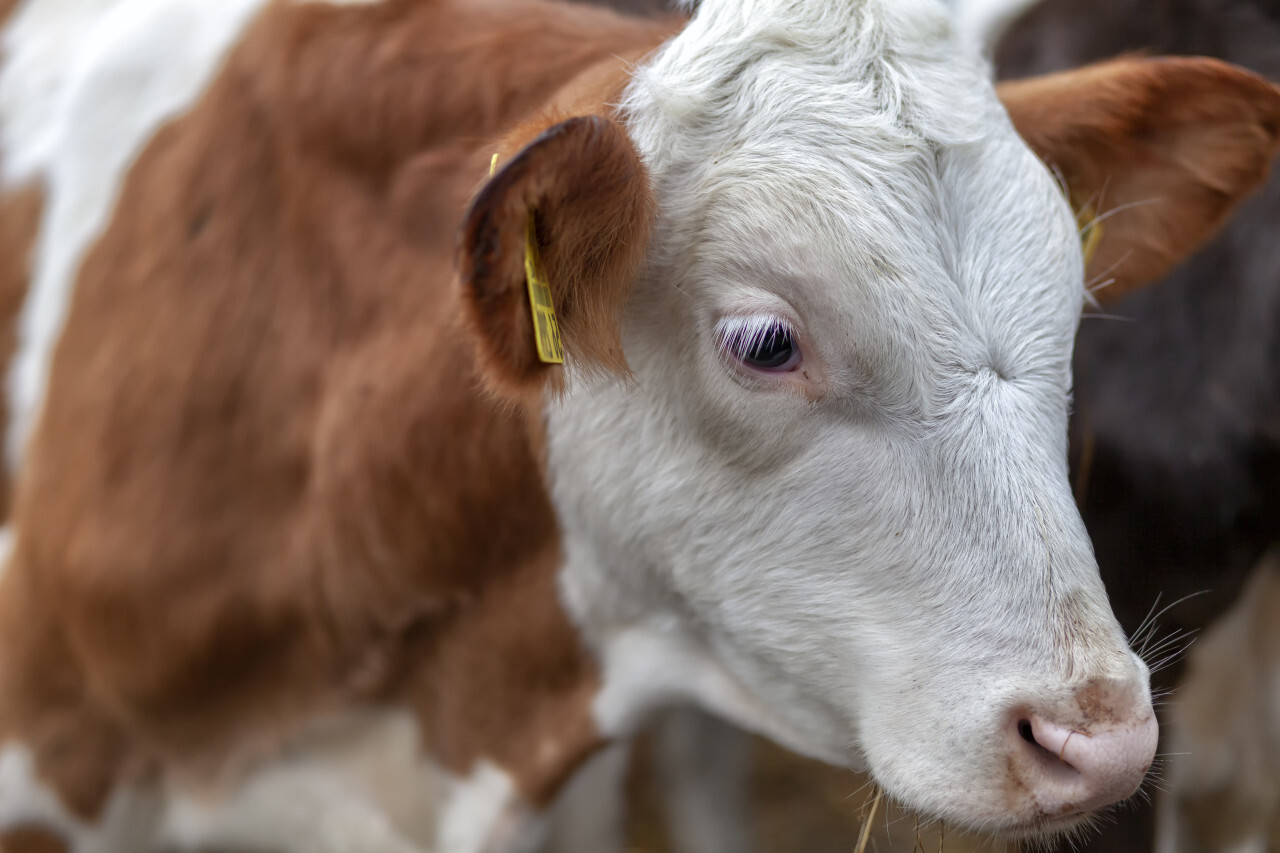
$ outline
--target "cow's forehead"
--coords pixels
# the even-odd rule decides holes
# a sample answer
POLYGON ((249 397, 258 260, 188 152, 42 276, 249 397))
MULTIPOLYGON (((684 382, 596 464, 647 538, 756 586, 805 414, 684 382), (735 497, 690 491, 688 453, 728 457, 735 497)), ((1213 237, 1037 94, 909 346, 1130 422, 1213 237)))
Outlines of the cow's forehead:
POLYGON ((783 137, 818 138, 833 146, 856 140, 868 149, 880 145, 882 158, 891 163, 903 144, 909 157, 917 140, 936 145, 980 138, 1000 111, 990 80, 990 70, 973 46, 960 42, 953 33, 947 11, 938 0, 848 0, 834 4, 793 0, 706 0, 686 28, 638 72, 625 102, 640 149, 660 168, 716 157, 746 142, 783 137))
POLYGON ((860 360, 879 362, 881 371, 935 369, 975 370, 989 367, 1008 377, 1052 368, 1059 391, 1082 299, 1081 259, 1074 221, 1056 182, 1008 128, 1008 133, 958 145, 921 146, 916 155, 874 174, 865 170, 868 154, 857 142, 799 154, 794 138, 769 156, 757 147, 718 158, 697 179, 687 179, 669 214, 679 222, 665 232, 676 245, 675 274, 684 290, 714 311, 738 312, 767 305, 754 298, 760 291, 778 296, 817 342, 856 346, 860 360))
POLYGON ((832 381, 827 390, 840 397, 869 394, 911 419, 943 411, 967 377, 989 371, 1045 398, 1063 399, 1070 380, 1069 356, 1081 301, 1079 249, 1069 212, 1047 174, 1042 187, 1032 182, 1012 205, 999 195, 973 200, 973 207, 1007 205, 988 217, 965 206, 948 211, 945 198, 931 198, 940 214, 905 224, 884 209, 875 193, 838 211, 820 210, 824 201, 793 189, 778 193, 777 204, 726 203, 707 217, 705 231, 690 253, 694 261, 680 288, 701 310, 702 327, 714 328, 721 316, 777 312, 801 329, 806 353, 819 359, 832 381), (1040 205, 1027 201, 1040 190, 1040 205))
POLYGON ((1055 181, 1019 139, 997 99, 988 69, 972 48, 956 41, 942 5, 924 0, 808 4, 766 0, 745 4, 706 4, 687 30, 637 76, 627 103, 638 145, 651 162, 673 250, 691 255, 692 273, 715 285, 719 274, 737 267, 752 284, 779 284, 800 300, 808 292, 871 320, 922 325, 935 330, 934 341, 994 351, 996 361, 1064 354, 1080 307, 1080 259, 1072 219, 1055 181))

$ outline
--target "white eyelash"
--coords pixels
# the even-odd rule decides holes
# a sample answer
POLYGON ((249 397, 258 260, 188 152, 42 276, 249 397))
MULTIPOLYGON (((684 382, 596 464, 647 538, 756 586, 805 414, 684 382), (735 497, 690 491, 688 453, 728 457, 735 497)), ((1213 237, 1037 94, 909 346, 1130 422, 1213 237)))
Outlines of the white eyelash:
POLYGON ((779 329, 784 330, 789 336, 794 337, 794 333, 789 323, 778 317, 770 315, 751 315, 753 316, 725 318, 719 321, 716 330, 716 337, 720 346, 741 360, 759 347, 770 334, 779 329))

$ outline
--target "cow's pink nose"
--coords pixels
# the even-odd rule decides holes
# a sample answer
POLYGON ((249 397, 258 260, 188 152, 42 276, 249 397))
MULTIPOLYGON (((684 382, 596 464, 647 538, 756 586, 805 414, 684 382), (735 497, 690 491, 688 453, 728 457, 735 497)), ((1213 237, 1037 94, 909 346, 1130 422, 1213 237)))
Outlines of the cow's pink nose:
POLYGON ((1138 789, 1154 758, 1158 736, 1158 724, 1148 705, 1144 712, 1129 720, 1109 721, 1105 724, 1089 726, 1088 732, 1061 725, 1035 713, 1028 713, 1018 721, 1019 748, 1023 753, 1021 781, 1027 786, 1042 814, 1049 816, 1063 816, 1096 809, 1125 799, 1138 789))

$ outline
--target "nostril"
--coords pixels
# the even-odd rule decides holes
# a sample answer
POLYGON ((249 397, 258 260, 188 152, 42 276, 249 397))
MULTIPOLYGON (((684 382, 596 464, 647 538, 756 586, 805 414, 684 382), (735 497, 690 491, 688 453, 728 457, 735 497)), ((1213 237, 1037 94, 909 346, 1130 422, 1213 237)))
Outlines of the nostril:
MULTIPOLYGON (((1020 719, 1017 724, 1017 731, 1022 740, 1031 746, 1037 754, 1044 758, 1053 759, 1052 763, 1056 765, 1063 765, 1068 768, 1075 769, 1063 759, 1061 746, 1065 745, 1065 740, 1062 745, 1056 743, 1052 732, 1041 732, 1041 737, 1037 737, 1037 726, 1029 719, 1020 719)), ((1038 727, 1044 729, 1043 725, 1038 727)))
POLYGON ((1018 721, 1018 731, 1021 738, 1037 749, 1038 753, 1047 758, 1053 759, 1051 765, 1080 770, 1066 755, 1067 745, 1078 733, 1069 728, 1052 723, 1042 717, 1032 714, 1018 721))

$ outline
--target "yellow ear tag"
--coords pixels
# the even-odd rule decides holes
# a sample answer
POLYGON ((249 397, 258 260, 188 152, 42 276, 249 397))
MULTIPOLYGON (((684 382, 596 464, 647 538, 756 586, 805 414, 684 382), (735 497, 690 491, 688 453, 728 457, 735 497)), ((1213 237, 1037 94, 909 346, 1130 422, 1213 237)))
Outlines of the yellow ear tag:
MULTIPOLYGON (((564 364, 564 353, 550 289, 541 271, 541 262, 536 237, 536 224, 534 211, 530 211, 527 219, 525 233, 525 272, 535 334, 536 346, 540 360, 545 363, 564 364)), ((489 173, 491 178, 496 172, 499 154, 494 152, 491 160, 489 173)))
POLYGON ((1091 263, 1103 236, 1103 226, 1096 216, 1092 207, 1088 205, 1078 213, 1077 222, 1080 229, 1083 256, 1086 267, 1091 263))
POLYGON ((526 225, 525 271, 535 333, 536 345, 540 360, 545 363, 564 364, 564 355, 558 323, 553 304, 551 291, 543 275, 536 237, 535 214, 530 210, 526 225))

